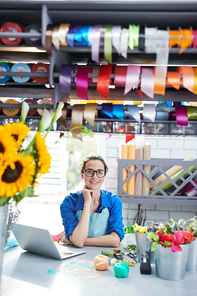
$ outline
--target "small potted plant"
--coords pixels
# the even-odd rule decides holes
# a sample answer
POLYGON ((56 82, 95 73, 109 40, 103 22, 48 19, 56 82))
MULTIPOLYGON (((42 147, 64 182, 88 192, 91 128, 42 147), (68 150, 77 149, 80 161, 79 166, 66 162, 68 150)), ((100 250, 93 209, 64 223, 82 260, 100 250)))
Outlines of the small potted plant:
POLYGON ((178 222, 171 219, 166 222, 165 226, 160 225, 159 229, 155 232, 149 232, 147 236, 152 242, 151 249, 153 251, 155 251, 155 257, 156 275, 162 279, 171 280, 182 280, 185 276, 186 267, 189 248, 190 243, 194 240, 194 235, 192 231, 188 230, 184 230, 186 221, 181 218, 178 222))
POLYGON ((194 236, 194 240, 191 243, 189 249, 189 251, 187 263, 186 270, 190 272, 196 272, 197 270, 197 216, 194 216, 194 217, 186 221, 187 229, 188 230, 192 232, 194 236))

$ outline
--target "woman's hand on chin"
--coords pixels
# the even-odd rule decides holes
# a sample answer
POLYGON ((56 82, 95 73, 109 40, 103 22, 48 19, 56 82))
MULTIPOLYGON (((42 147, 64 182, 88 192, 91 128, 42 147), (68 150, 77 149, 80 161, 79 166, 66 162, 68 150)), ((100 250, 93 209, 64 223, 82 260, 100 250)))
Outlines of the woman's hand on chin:
POLYGON ((85 203, 90 203, 91 205, 92 201, 92 200, 94 196, 94 191, 90 189, 85 185, 82 190, 83 195, 85 203))

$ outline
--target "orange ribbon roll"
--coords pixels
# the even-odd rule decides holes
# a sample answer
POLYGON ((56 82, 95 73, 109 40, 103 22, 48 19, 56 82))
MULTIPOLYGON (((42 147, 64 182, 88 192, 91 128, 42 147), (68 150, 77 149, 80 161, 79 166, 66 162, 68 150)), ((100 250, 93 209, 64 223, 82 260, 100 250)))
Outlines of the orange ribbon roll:
POLYGON ((180 49, 179 54, 181 54, 187 47, 191 47, 193 39, 193 37, 192 33, 190 29, 181 29, 180 31, 181 35, 180 44, 180 49))

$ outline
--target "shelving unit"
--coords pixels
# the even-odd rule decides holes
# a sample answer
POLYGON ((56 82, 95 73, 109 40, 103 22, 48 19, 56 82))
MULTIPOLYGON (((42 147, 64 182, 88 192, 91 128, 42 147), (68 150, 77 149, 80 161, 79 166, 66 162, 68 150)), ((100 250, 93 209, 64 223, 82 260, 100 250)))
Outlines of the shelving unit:
MULTIPOLYGON (((47 26, 51 24, 58 27, 61 23, 69 23, 72 25, 84 25, 107 24, 120 25, 125 28, 131 23, 149 27, 155 27, 162 29, 178 30, 178 28, 196 28, 197 10, 197 3, 193 1, 98 1, 11 1, 7 0, 0 3, 1 13, 1 25, 8 21, 20 23, 25 26, 32 24, 40 25, 42 33, 0 33, 0 37, 37 37, 41 38, 41 45, 36 48, 24 44, 13 47, 9 47, 5 45, 0 45, 0 52, 2 61, 28 62, 37 61, 49 63, 49 88, 44 85, 8 83, 0 86, 1 97, 5 97, 46 98, 54 98, 54 110, 58 102, 73 99, 78 99, 76 92, 76 85, 72 84, 71 94, 67 94, 60 92, 59 85, 59 72, 63 64, 88 64, 93 67, 97 64, 91 60, 91 47, 66 47, 60 46, 59 53, 53 45, 52 48, 52 55, 48 56, 45 49, 45 38, 47 26)), ((189 122, 188 130, 184 127, 176 128, 176 122, 172 121, 165 122, 161 121, 149 122, 145 120, 141 120, 141 125, 135 121, 125 120, 124 131, 130 133, 129 124, 133 133, 160 134, 164 135, 173 134, 190 134, 197 135, 197 122, 193 121, 189 122)), ((149 67, 155 66, 155 54, 148 54, 137 49, 131 50, 129 48, 127 59, 120 56, 113 50, 112 52, 114 64, 134 64, 149 67)), ((187 48, 180 56, 178 48, 172 48, 169 52, 169 67, 177 67, 180 65, 197 66, 197 49, 187 48)), ((159 95, 155 95, 152 101, 197 102, 197 96, 183 88, 178 91, 171 87, 167 87, 165 96, 159 95)), ((117 119, 95 118, 94 132, 119 132, 117 126, 121 121, 117 119)), ((142 101, 141 97, 134 90, 125 95, 122 87, 114 89, 110 89, 109 96, 109 100, 142 101)), ((177 204, 177 199, 170 200, 169 198, 161 199, 157 197, 147 198, 131 198, 123 197, 122 202, 145 203, 160 203, 177 204)), ((92 84, 88 91, 89 98, 96 100, 104 100, 96 90, 96 86, 92 84)), ((104 57, 104 50, 102 46, 100 49, 100 64, 108 64, 104 57)), ((188 204, 188 200, 183 196, 180 204, 188 204)), ((68 115, 66 123, 69 130, 71 119, 68 115)), ((144 94, 143 101, 150 101, 150 98, 144 94)), ((197 200, 195 199, 189 204, 197 206, 197 200)), ((57 130, 66 130, 59 124, 57 130)), ((84 125, 90 128, 89 123, 84 120, 84 125)), ((28 118, 27 120, 33 119, 38 120, 38 118, 28 118)), ((23 73, 24 76, 32 74, 23 73)), ((0 116, 1 121, 4 117, 0 116)), ((0 75, 4 74, 0 71, 0 75)))

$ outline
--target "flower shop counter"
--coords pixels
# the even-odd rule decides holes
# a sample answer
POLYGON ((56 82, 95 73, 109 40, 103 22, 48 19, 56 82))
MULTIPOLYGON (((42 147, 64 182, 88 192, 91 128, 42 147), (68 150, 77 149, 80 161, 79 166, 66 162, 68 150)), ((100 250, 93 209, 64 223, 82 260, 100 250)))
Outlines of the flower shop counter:
MULTIPOLYGON (((188 295, 193 296, 197 294, 197 273, 192 273, 186 272, 185 278, 180 281, 169 281, 160 279, 156 277, 154 264, 152 264, 152 271, 151 275, 144 275, 140 274, 140 263, 134 267, 130 266, 130 270, 128 276, 124 278, 118 278, 114 276, 113 266, 110 265, 106 271, 100 271, 101 276, 92 279, 80 278, 72 273, 63 273, 55 271, 57 266, 71 262, 79 263, 83 260, 89 260, 93 262, 96 255, 100 255, 102 250, 112 252, 112 248, 90 247, 84 247, 86 253, 82 255, 67 259, 62 261, 50 259, 31 253, 24 251, 19 247, 13 247, 6 250, 4 255, 3 272, 1 283, 1 296, 12 296, 17 294, 21 296, 32 295, 44 296, 57 295, 70 295, 75 296, 84 295, 88 296, 97 295, 107 295, 120 296, 122 292, 126 295, 142 296, 146 295, 157 296, 175 295, 182 296, 188 295)), ((80 275, 83 276, 90 276, 90 273, 86 274, 84 269, 80 275)), ((124 259, 131 260, 126 255, 124 259)), ((87 264, 86 261, 81 263, 87 264)))

